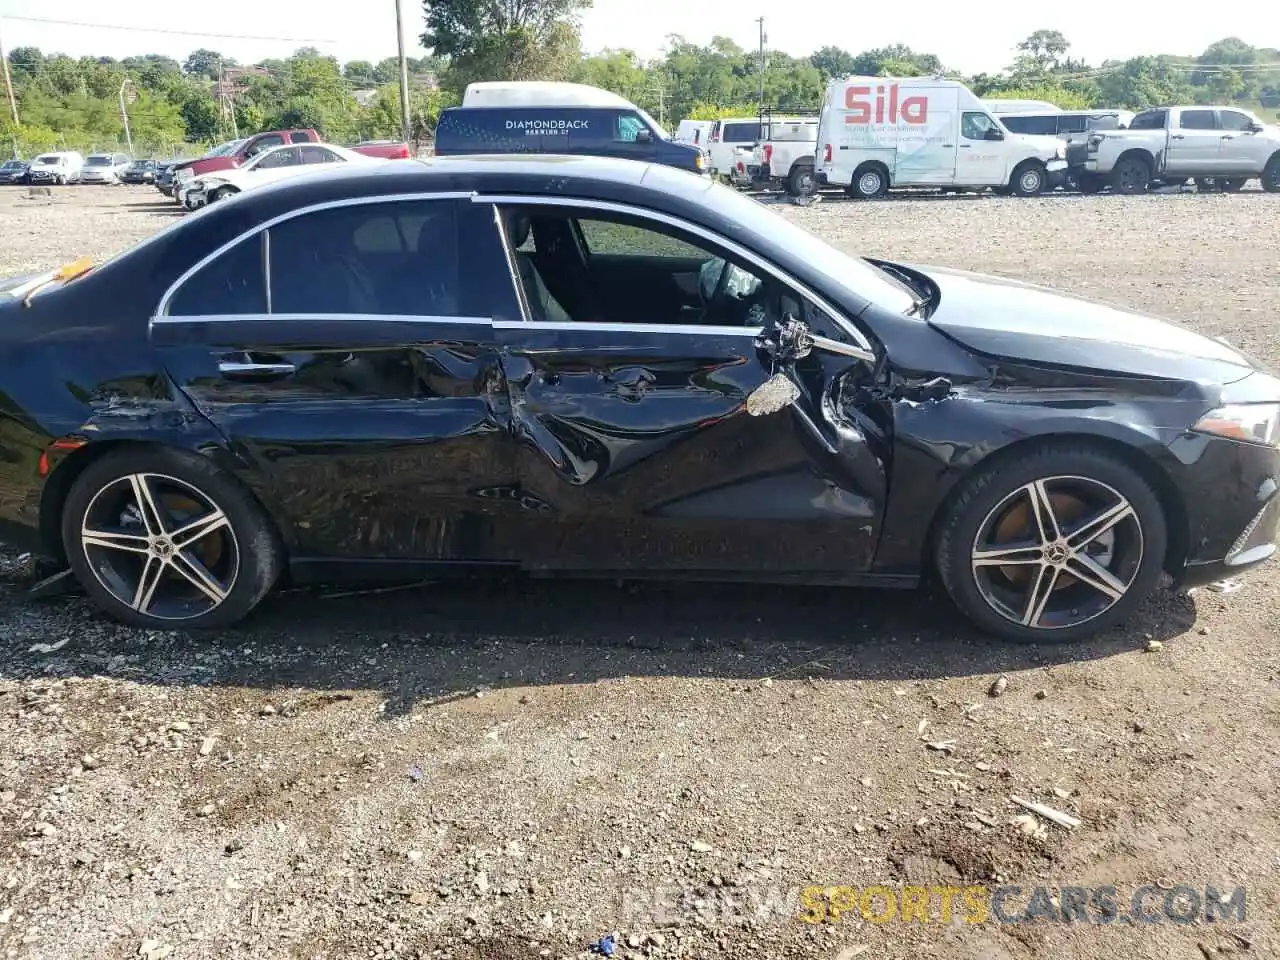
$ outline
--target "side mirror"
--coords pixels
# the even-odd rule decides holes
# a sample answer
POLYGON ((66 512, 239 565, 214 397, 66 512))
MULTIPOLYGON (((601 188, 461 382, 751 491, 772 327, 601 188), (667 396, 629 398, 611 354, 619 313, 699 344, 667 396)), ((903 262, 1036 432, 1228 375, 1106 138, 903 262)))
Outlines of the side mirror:
POLYGON ((652 142, 652 133, 647 129, 642 129, 637 132, 635 142, 637 143, 646 144, 652 142))
POLYGON ((984 135, 984 140, 991 141, 1002 141, 1004 138, 1004 134, 1000 129, 993 127, 987 129, 984 135))
POLYGON ((1265 128, 1261 123, 1254 121, 1249 125, 1249 132, 1254 133, 1259 133, 1263 132, 1265 128))

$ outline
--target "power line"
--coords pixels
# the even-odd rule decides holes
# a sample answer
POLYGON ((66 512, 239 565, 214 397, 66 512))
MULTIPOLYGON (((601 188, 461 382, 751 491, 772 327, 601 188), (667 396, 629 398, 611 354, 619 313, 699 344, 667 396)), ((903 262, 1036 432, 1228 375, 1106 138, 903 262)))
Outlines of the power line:
POLYGON ((199 37, 203 38, 320 44, 332 44, 337 41, 326 39, 304 38, 190 31, 145 27, 125 26, 48 18, 18 16, 5 14, 3 19, 15 21, 80 27, 96 29, 119 30, 128 32, 199 37))

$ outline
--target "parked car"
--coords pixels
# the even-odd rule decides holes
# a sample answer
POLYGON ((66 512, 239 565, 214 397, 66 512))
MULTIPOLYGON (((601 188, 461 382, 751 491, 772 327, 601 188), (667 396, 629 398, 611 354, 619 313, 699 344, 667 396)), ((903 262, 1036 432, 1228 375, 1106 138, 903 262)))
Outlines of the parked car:
POLYGON ((318 166, 344 163, 371 164, 380 162, 373 157, 331 144, 304 144, 295 146, 280 146, 261 152, 240 167, 215 171, 189 180, 181 187, 183 205, 191 211, 209 203, 228 198, 242 192, 315 170, 318 166))
POLYGON ((1195 177, 1203 184, 1210 179, 1216 188, 1230 192, 1239 191, 1249 179, 1259 178, 1265 191, 1280 192, 1280 127, 1264 124, 1251 112, 1236 107, 1184 106, 1146 110, 1136 114, 1126 130, 1094 131, 1084 145, 1076 145, 1069 156, 1073 178, 1085 189, 1098 189, 1108 184, 1120 194, 1144 193, 1154 181, 1180 183, 1195 177))
POLYGON ((710 132, 707 146, 709 170, 713 176, 731 177, 739 159, 738 149, 744 149, 748 155, 764 138, 766 134, 760 117, 748 118, 727 118, 715 121, 710 132))
POLYGON ((118 184, 122 175, 131 165, 133 161, 126 154, 120 153, 113 154, 91 154, 86 158, 81 173, 81 181, 86 184, 118 184))
POLYGON ((27 162, 17 159, 10 159, 0 164, 0 184, 24 184, 28 182, 28 172, 29 166, 27 162))
POLYGON ((143 159, 135 161, 120 174, 121 182, 131 184, 147 184, 154 183, 156 177, 157 161, 149 159, 143 159))
POLYGON ((652 117, 623 97, 587 85, 551 82, 487 82, 469 84, 461 106, 442 110, 435 132, 435 156, 453 156, 504 153, 543 153, 608 157, 653 162, 699 173, 705 171, 706 155, 699 147, 674 141, 652 117))
POLYGON ((767 125, 767 138, 752 151, 749 174, 755 182, 771 185, 782 185, 790 196, 808 195, 815 190, 814 169, 819 118, 772 118, 767 125))
POLYGON ((388 576, 493 570, 911 587, 932 569, 960 608, 985 631, 1034 643, 1085 637, 1135 615, 1166 571, 1183 586, 1234 576, 1274 555, 1280 516, 1280 380, 1235 348, 1177 325, 1000 278, 849 256, 733 189, 660 165, 565 156, 440 159, 303 176, 207 209, 89 271, 84 266, 0 285, 0 393, 12 400, 0 428, 0 510, 6 540, 66 567, 52 584, 78 582, 96 605, 121 621, 153 629, 221 627, 245 616, 287 569, 294 583, 381 571, 388 576))
POLYGON ((173 159, 175 160, 159 161, 157 164, 154 183, 157 189, 166 197, 170 197, 174 195, 175 168, 180 164, 187 162, 186 159, 173 159))
POLYGON ((1066 182, 1065 144, 1055 137, 1037 137, 1011 133, 962 82, 929 77, 852 77, 829 83, 821 109, 815 177, 818 183, 842 186, 856 199, 876 198, 895 187, 990 188, 1017 196, 1034 196, 1066 182))
POLYGON ((60 151, 40 154, 31 161, 28 171, 28 180, 32 185, 51 184, 63 185, 80 181, 84 161, 83 155, 75 151, 60 151))
MULTIPOLYGON (((242 165, 268 149, 288 144, 319 143, 323 140, 314 129, 295 129, 266 132, 222 145, 200 159, 178 163, 175 167, 175 180, 180 185, 191 179, 220 170, 231 169, 242 165)), ((394 141, 374 141, 352 148, 356 152, 383 159, 404 158, 411 156, 407 144, 394 141)))

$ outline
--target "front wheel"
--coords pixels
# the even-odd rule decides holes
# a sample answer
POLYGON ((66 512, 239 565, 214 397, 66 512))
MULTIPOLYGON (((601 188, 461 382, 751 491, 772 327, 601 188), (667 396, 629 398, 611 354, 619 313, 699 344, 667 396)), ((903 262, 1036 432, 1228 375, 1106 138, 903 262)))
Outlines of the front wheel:
POLYGON ((243 618, 273 586, 283 566, 283 552, 269 519, 253 499, 235 480, 201 457, 165 448, 144 448, 111 452, 88 466, 71 486, 62 516, 62 539, 69 565, 91 600, 112 618, 135 626, 163 629, 222 627, 243 618))
POLYGON ((1263 189, 1268 192, 1280 192, 1280 152, 1271 158, 1265 167, 1261 177, 1261 185, 1263 189))
POLYGON ((935 561, 943 584, 959 608, 982 629, 1009 640, 1032 642, 1069 642, 1093 635, 1126 619, 1153 592, 1159 580, 1167 544, 1167 525, 1161 504, 1148 483, 1120 457, 1088 445, 1045 445, 977 474, 965 484, 948 513, 935 542, 935 561))
POLYGON ((1008 186, 1013 195, 1021 197, 1032 197, 1040 195, 1045 189, 1047 182, 1047 173, 1045 167, 1037 162, 1028 162, 1016 168, 1008 186))
POLYGON ((211 203, 226 199, 240 192, 239 190, 233 187, 228 186, 217 189, 210 195, 209 202, 211 203))

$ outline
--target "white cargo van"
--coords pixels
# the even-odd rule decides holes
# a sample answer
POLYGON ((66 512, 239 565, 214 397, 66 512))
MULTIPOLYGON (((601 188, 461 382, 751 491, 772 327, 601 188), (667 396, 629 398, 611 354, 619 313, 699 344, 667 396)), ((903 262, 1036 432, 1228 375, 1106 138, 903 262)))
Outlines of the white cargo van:
POLYGON ((896 187, 992 187, 998 192, 1031 197, 1066 181, 1065 143, 1055 137, 1018 135, 1008 131, 967 87, 957 81, 929 78, 852 77, 832 82, 827 88, 820 116, 815 175, 818 184, 844 186, 854 198, 875 198, 896 187))

